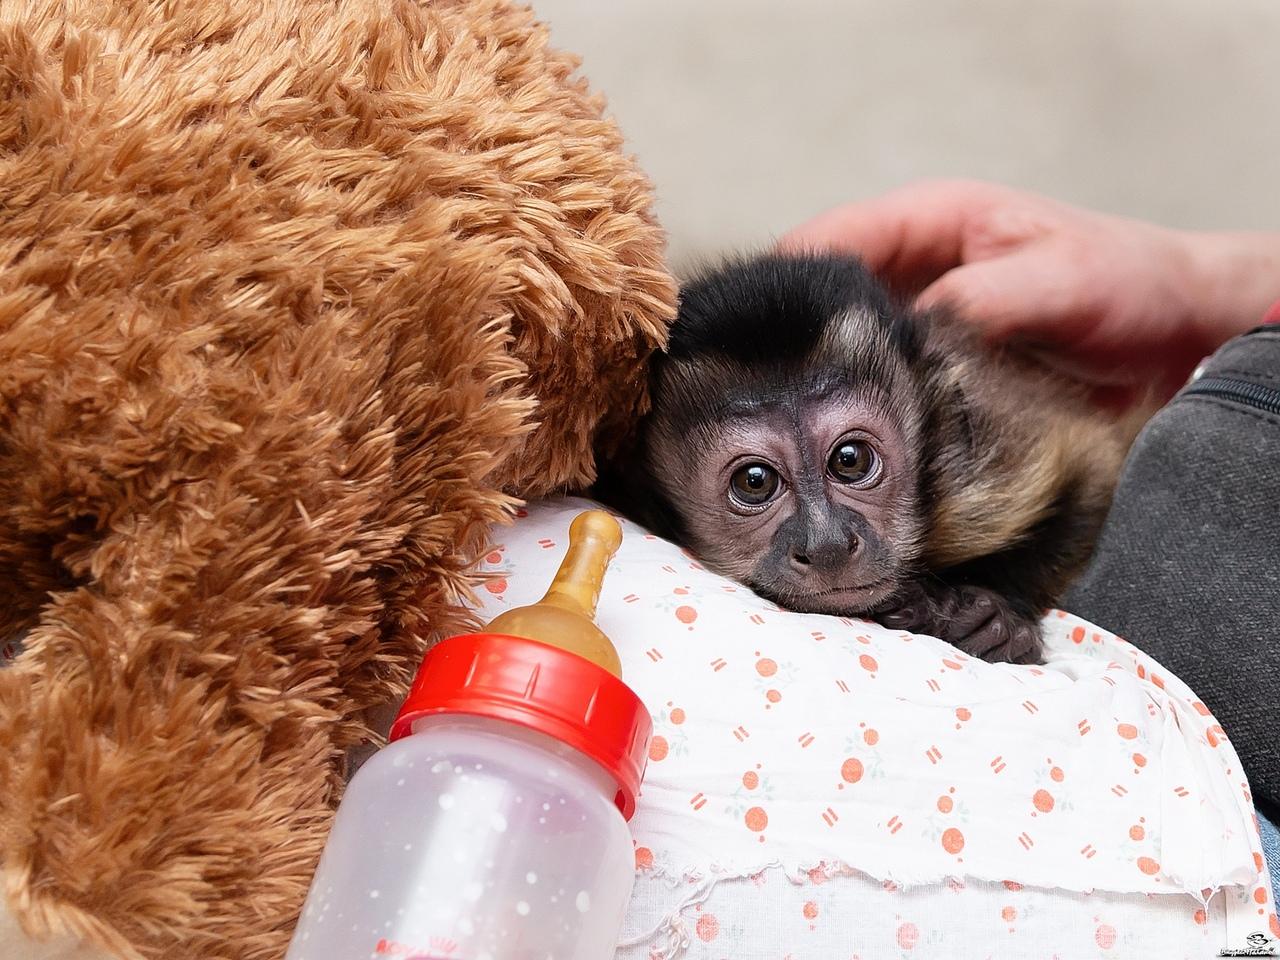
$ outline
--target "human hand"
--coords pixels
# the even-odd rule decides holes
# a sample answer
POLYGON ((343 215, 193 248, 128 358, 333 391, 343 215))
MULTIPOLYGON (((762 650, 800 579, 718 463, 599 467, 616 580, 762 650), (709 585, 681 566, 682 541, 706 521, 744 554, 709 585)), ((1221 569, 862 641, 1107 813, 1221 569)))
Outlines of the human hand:
POLYGON ((911 184, 874 199, 838 207, 791 231, 779 243, 783 249, 833 249, 857 254, 898 293, 914 297, 921 308, 947 303, 993 339, 1025 348, 1054 366, 1104 390, 1109 399, 1131 399, 1151 388, 1164 400, 1181 386, 1198 361, 1226 340, 1258 323, 1267 307, 1280 297, 1280 234, 1184 232, 1077 208, 1016 189, 974 181, 925 181, 911 184))

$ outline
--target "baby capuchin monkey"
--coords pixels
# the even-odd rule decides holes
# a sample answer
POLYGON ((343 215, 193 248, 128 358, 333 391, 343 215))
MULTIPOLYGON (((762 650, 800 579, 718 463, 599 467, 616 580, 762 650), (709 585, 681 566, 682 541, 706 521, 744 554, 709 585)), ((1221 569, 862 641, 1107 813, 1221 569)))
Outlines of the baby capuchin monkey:
POLYGON ((685 286, 666 352, 655 357, 651 372, 652 409, 639 426, 635 449, 606 472, 600 495, 656 532, 682 544, 709 566, 790 610, 870 617, 889 627, 934 635, 986 661, 1037 662, 1042 649, 1038 621, 1090 555, 1133 431, 1090 409, 1081 387, 1007 351, 991 348, 943 312, 921 313, 895 302, 858 260, 838 255, 769 255, 734 261, 685 286))

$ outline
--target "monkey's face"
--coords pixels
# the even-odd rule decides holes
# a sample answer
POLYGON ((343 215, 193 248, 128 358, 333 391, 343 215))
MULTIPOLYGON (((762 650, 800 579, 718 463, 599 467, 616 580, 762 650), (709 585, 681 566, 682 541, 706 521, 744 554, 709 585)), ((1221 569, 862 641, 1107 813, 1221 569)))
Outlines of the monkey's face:
POLYGON ((908 418, 885 405, 878 392, 861 393, 849 383, 801 381, 792 375, 775 380, 740 371, 734 388, 717 393, 714 409, 687 404, 700 392, 696 384, 668 376, 664 396, 658 396, 647 466, 652 479, 677 517, 684 541, 708 565, 744 583, 783 606, 797 611, 850 613, 868 611, 896 589, 917 557, 922 525, 915 444, 908 418))
POLYGON ((924 357, 921 318, 895 305, 856 259, 818 255, 797 257, 771 256, 734 262, 685 286, 666 352, 654 358, 651 373, 652 410, 641 426, 640 462, 631 482, 635 507, 653 525, 681 541, 710 566, 792 610, 835 613, 869 612, 917 571, 927 522, 922 504, 922 458, 935 456, 924 443, 934 383, 931 363, 924 357))

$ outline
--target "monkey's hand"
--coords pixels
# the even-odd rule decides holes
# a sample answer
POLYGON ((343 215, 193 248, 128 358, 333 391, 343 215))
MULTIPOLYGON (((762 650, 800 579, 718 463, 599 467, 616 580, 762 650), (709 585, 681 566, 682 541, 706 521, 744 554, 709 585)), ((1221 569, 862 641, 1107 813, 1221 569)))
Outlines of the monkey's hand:
POLYGON ((965 653, 987 661, 1028 664, 1041 662, 1042 640, 1038 621, 1015 610, 1004 597, 987 588, 917 581, 905 586, 886 602, 872 611, 872 616, 886 627, 935 636, 952 644, 965 653))

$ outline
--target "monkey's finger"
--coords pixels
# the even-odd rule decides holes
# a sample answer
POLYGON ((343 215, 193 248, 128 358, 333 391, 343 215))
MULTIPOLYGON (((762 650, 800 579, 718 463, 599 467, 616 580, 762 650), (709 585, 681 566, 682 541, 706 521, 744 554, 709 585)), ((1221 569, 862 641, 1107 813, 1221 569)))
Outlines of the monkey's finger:
POLYGON ((954 642, 956 646, 966 653, 988 662, 1034 663, 1039 661, 1041 649, 1037 628, 1015 617, 997 614, 967 636, 954 642))
POLYGON ((1023 623, 1015 627, 1007 649, 1007 656, 1010 663, 1027 665, 1041 663, 1043 659, 1043 645, 1037 628, 1029 624, 1023 623))
POLYGON ((900 290, 916 292, 962 262, 964 230, 967 222, 976 214, 1012 195, 1010 189, 982 182, 948 180, 915 182, 873 199, 843 205, 816 217, 785 234, 777 243, 781 251, 830 250, 855 254, 886 281, 900 290))
POLYGON ((957 648, 970 655, 991 662, 999 662, 1005 659, 1002 652, 1008 640, 1008 626, 998 614, 983 622, 963 636, 951 641, 957 648))

